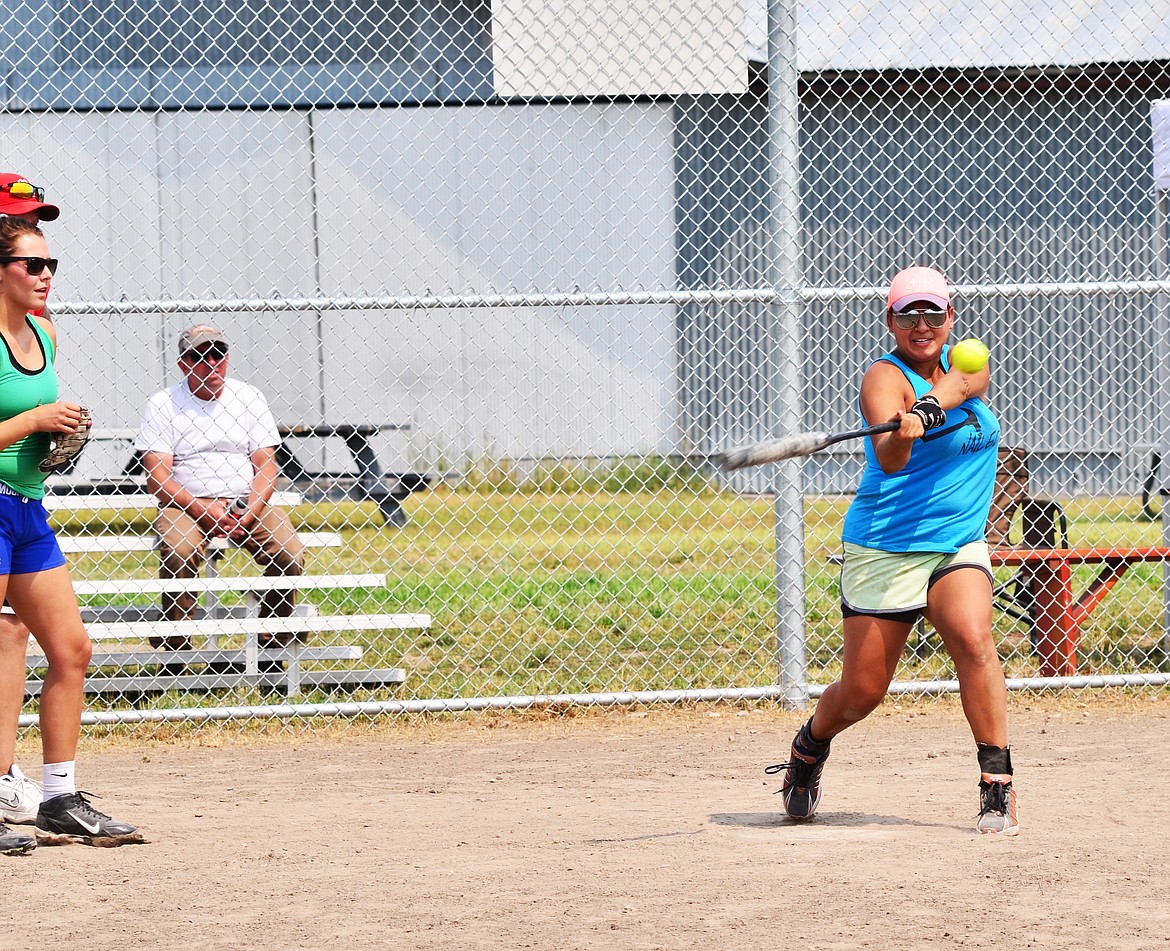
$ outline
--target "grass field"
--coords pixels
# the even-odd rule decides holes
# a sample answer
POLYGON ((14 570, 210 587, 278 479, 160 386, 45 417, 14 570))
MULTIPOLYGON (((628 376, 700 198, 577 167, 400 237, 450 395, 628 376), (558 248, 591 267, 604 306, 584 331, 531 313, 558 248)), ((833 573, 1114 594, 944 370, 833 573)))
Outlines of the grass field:
MULTIPOLYGON (((435 620, 429 631, 361 635, 369 666, 404 666, 408 681, 397 690, 359 691, 354 699, 461 697, 767 685, 776 681, 772 499, 717 492, 700 483, 607 492, 601 483, 566 491, 524 491, 500 481, 453 490, 442 488, 410 499, 410 525, 400 530, 382 528, 369 503, 303 507, 295 513, 303 528, 340 530, 346 540, 341 550, 312 553, 311 572, 387 571, 386 589, 313 592, 323 613, 428 612, 435 620)), ((1098 673, 1156 670, 1163 666, 1161 565, 1136 566, 1089 621, 1081 651, 1082 671, 1098 673)), ((835 676, 840 645, 837 568, 829 559, 839 551, 840 525, 848 499, 810 499, 806 512, 806 607, 810 682, 827 683, 835 676)), ((1158 544, 1160 527, 1142 517, 1137 499, 1064 500, 1073 544, 1158 544)), ((1038 670, 1023 625, 1001 614, 996 627, 1009 676, 1034 676, 1038 670)), ((948 656, 930 638, 907 653, 899 679, 951 678, 948 656)), ((73 565, 75 577, 154 576, 157 562, 86 557, 73 565)), ((100 513, 88 529, 125 530, 119 513, 100 513)), ((236 551, 222 573, 254 571, 246 554, 236 551)), ((206 704, 205 696, 167 698, 166 706, 206 704)), ((253 696, 234 695, 216 702, 252 702, 253 696)), ((1077 569, 1086 582, 1092 569, 1077 569)))

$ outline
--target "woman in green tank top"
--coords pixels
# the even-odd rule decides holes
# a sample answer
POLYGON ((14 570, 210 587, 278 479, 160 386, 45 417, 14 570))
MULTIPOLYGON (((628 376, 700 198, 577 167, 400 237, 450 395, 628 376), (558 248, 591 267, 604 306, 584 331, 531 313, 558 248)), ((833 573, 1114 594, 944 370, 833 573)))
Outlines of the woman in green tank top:
POLYGON ((76 788, 75 761, 84 697, 84 681, 92 650, 62 552, 48 521, 43 502, 45 476, 37 468, 48 449, 49 434, 75 432, 81 423, 81 406, 59 400, 54 362, 57 348, 56 331, 50 322, 29 315, 43 309, 49 283, 58 267, 38 226, 18 218, 1 218, 0 223, 0 523, 0 601, 5 597, 38 640, 48 664, 40 699, 40 719, 45 781, 44 797, 36 819, 37 844, 79 843, 109 845, 144 841, 135 828, 96 811, 76 788))

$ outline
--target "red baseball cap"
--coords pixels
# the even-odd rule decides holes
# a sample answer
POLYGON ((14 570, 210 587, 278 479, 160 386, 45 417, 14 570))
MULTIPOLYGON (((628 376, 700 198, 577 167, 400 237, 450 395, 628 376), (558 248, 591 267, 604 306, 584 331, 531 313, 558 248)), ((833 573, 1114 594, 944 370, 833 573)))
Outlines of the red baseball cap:
POLYGON ((44 190, 32 184, 20 174, 4 172, 0 174, 0 215, 20 215, 36 213, 40 221, 52 221, 59 217, 60 211, 58 207, 43 201, 44 190))
POLYGON ((888 296, 888 308, 897 311, 912 303, 919 301, 929 302, 943 310, 950 308, 951 300, 949 284, 941 272, 929 267, 913 266, 900 271, 892 280, 888 296))

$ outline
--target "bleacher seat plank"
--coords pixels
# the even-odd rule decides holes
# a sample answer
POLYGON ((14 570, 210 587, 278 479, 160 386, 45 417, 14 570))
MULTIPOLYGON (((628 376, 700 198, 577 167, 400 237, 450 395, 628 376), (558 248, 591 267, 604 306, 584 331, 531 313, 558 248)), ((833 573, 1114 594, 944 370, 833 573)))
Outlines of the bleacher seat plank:
POLYGON ((215 618, 181 621, 162 621, 97 622, 86 626, 92 640, 99 641, 136 639, 145 640, 151 637, 174 638, 188 638, 200 636, 257 635, 264 633, 276 634, 321 633, 350 631, 397 630, 430 627, 431 617, 425 614, 355 614, 351 615, 321 615, 310 617, 220 619, 215 618))
MULTIPOLYGON (((111 554, 152 551, 157 548, 157 538, 151 535, 126 534, 122 535, 83 535, 57 536, 64 554, 111 554)), ((297 536, 307 548, 321 548, 340 547, 342 543, 340 532, 310 532, 300 531, 297 536)), ((210 541, 210 548, 215 549, 225 549, 230 546, 225 539, 216 538, 210 541)))
MULTIPOLYGON (((60 494, 49 492, 43 500, 46 509, 50 512, 59 511, 92 511, 108 509, 135 510, 157 509, 157 498, 150 493, 126 493, 60 494)), ((297 492, 279 491, 274 493, 270 500, 271 504, 284 508, 294 507, 303 501, 303 495, 297 492)))
POLYGON ((73 586, 77 596, 156 595, 164 593, 199 592, 265 591, 294 589, 302 591, 351 587, 368 588, 384 587, 387 576, 380 574, 338 574, 336 575, 242 576, 184 579, 113 579, 98 581, 74 581, 73 586))
MULTIPOLYGON (((132 666, 146 666, 162 664, 233 663, 242 664, 246 662, 246 652, 241 649, 218 649, 171 651, 152 649, 137 651, 94 652, 90 664, 90 668, 124 668, 132 666)), ((286 662, 295 660, 299 663, 326 661, 356 661, 361 659, 364 653, 363 648, 353 645, 338 645, 317 647, 301 647, 295 651, 289 648, 273 648, 260 651, 258 656, 264 660, 286 662)), ((45 655, 30 652, 27 657, 29 669, 41 669, 47 666, 45 655)))
MULTIPOLYGON (((355 686, 370 689, 401 685, 407 679, 403 668, 369 668, 365 669, 300 671, 297 685, 290 683, 287 673, 279 672, 252 674, 222 674, 206 673, 182 675, 143 674, 134 676, 92 677, 86 679, 85 690, 87 694, 110 694, 131 695, 146 692, 174 690, 210 690, 243 686, 283 688, 290 697, 302 690, 323 687, 355 686)), ((26 683, 26 694, 39 697, 44 681, 29 679, 26 683)))
MULTIPOLYGON (((147 621, 155 623, 162 619, 162 610, 159 604, 94 605, 82 604, 81 609, 82 618, 87 627, 93 624, 106 622, 147 621)), ((224 622, 228 619, 240 619, 257 616, 256 605, 249 603, 226 605, 218 603, 210 607, 197 605, 195 618, 214 618, 224 622)), ((300 617, 315 617, 321 614, 319 605, 303 600, 294 606, 294 615, 300 617)))

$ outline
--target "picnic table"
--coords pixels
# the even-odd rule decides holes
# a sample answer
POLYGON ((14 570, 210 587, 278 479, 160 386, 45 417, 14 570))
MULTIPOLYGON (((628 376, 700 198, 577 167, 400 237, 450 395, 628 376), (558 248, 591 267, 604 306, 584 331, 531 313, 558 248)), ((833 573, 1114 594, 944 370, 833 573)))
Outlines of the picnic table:
MULTIPOLYGON (((336 497, 375 502, 387 525, 403 528, 407 523, 407 516, 401 502, 413 493, 430 487, 431 475, 415 472, 387 473, 378 458, 371 439, 379 433, 410 431, 410 423, 356 423, 343 422, 326 424, 279 424, 278 432, 284 441, 276 450, 276 461, 281 475, 308 499, 336 497), (309 438, 341 438, 351 456, 356 470, 353 474, 313 471, 301 463, 289 445, 289 440, 309 438)), ((132 493, 144 491, 143 482, 128 481, 141 474, 141 454, 135 451, 118 477, 99 480, 70 480, 68 476, 58 476, 51 481, 50 490, 56 495, 132 493)), ((131 428, 106 427, 93 429, 91 440, 132 442, 138 431, 131 428)))
POLYGON ((378 433, 408 431, 411 424, 340 424, 278 426, 278 431, 285 442, 276 449, 276 460, 282 475, 295 486, 307 488, 337 474, 312 472, 302 465, 288 445, 288 439, 310 437, 342 439, 353 459, 357 476, 343 493, 352 499, 375 501, 387 524, 403 528, 408 522, 401 502, 411 494, 429 487, 430 476, 420 473, 401 473, 386 475, 371 444, 371 438, 378 433))
POLYGON ((1077 672, 1077 651, 1081 636, 1081 625, 1134 564, 1146 562, 1164 562, 1170 558, 1170 547, 1151 546, 1147 547, 1095 547, 1035 548, 1015 547, 995 548, 990 551, 992 565, 1026 569, 1032 621, 1035 627, 1035 641, 1043 676, 1074 676, 1077 672), (1078 594, 1075 590, 1072 568, 1078 565, 1100 565, 1100 570, 1086 588, 1078 594))

